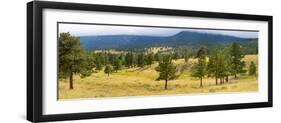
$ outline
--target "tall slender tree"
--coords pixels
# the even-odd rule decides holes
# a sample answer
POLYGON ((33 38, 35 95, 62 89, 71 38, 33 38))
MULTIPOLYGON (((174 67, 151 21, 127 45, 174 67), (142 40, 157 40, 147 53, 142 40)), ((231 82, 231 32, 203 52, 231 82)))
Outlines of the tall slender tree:
POLYGON ((96 68, 94 69, 98 70, 98 71, 103 69, 103 64, 102 60, 98 54, 95 58, 95 62, 96 68))
POLYGON ((148 53, 150 54, 147 54, 145 58, 146 58, 145 61, 146 64, 149 65, 153 64, 154 58, 154 57, 153 53, 148 53))
POLYGON ((223 49, 221 53, 222 53, 223 57, 224 68, 223 72, 224 70, 224 74, 223 74, 225 78, 226 82, 229 82, 229 77, 231 74, 232 70, 231 66, 232 68, 231 60, 232 62, 232 58, 230 54, 230 49, 226 47, 226 48, 223 49))
POLYGON ((185 63, 188 63, 190 56, 190 54, 188 48, 184 48, 184 57, 185 63))
POLYGON ((122 62, 119 58, 115 58, 115 60, 113 64, 113 67, 116 73, 119 69, 120 71, 122 67, 122 62))
POLYGON ((219 72, 219 67, 221 67, 218 63, 219 57, 219 53, 217 49, 215 49, 211 54, 209 58, 209 60, 207 66, 207 73, 209 77, 215 77, 216 86, 218 84, 219 72))
POLYGON ((132 52, 128 52, 130 53, 126 53, 125 58, 125 66, 130 68, 131 67, 133 66, 133 56, 132 52))
POLYGON ((234 78, 237 78, 237 74, 241 73, 245 73, 246 72, 243 68, 245 67, 245 62, 241 60, 244 58, 244 55, 242 51, 242 46, 236 43, 233 43, 230 48, 231 62, 231 70, 233 76, 234 74, 234 78))
POLYGON ((138 67, 144 67, 145 63, 145 58, 143 53, 139 53, 141 54, 138 54, 137 59, 137 63, 138 67))
POLYGON ((205 47, 201 47, 198 51, 196 57, 198 60, 198 61, 192 68, 192 74, 190 74, 194 77, 196 77, 200 79, 200 87, 203 87, 203 79, 204 77, 207 73, 206 69, 207 65, 206 54, 207 56, 207 51, 205 47))

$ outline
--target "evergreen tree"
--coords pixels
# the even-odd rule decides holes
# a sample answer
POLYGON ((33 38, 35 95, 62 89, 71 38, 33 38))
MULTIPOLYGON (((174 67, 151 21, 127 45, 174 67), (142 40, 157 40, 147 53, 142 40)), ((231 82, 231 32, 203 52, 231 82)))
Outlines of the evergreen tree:
POLYGON ((138 64, 138 60, 136 54, 132 52, 130 52, 126 54, 125 57, 125 66, 128 67, 133 67, 138 64))
POLYGON ((132 60, 133 57, 131 51, 129 54, 128 52, 125 56, 125 66, 128 67, 132 67, 133 65, 133 58, 132 60))
POLYGON ((145 63, 145 60, 144 55, 145 54, 142 53, 138 54, 137 59, 137 63, 138 67, 144 67, 145 63))
POLYGON ((125 59, 125 55, 123 53, 121 55, 120 53, 119 59, 121 60, 121 64, 123 67, 126 63, 125 59))
POLYGON ((223 49, 221 53, 222 53, 223 57, 223 64, 224 62, 223 67, 224 67, 223 71, 224 71, 223 75, 225 78, 226 82, 230 81, 229 80, 229 76, 231 75, 232 69, 232 63, 231 65, 232 58, 230 54, 230 49, 228 48, 224 48, 226 49, 223 49))
POLYGON ((83 60, 79 61, 81 62, 80 65, 81 63, 80 67, 82 66, 80 73, 81 78, 83 78, 89 76, 94 72, 93 68, 95 67, 95 58, 93 53, 88 51, 87 52, 86 51, 84 55, 83 53, 83 60))
POLYGON ((105 73, 109 76, 112 72, 113 71, 113 67, 110 65, 106 65, 105 70, 104 68, 104 73, 105 73))
POLYGON ((177 70, 176 66, 172 63, 172 60, 170 56, 167 56, 163 57, 163 60, 159 62, 159 66, 154 69, 161 74, 159 76, 157 79, 158 80, 165 80, 165 89, 169 88, 168 87, 168 85, 167 85, 169 80, 172 80, 177 78, 176 74, 177 70))
POLYGON ((106 51, 102 51, 102 52, 97 53, 98 58, 96 59, 99 59, 99 63, 100 62, 102 67, 108 64, 109 62, 108 53, 106 51))
POLYGON ((69 87, 70 89, 74 89, 73 84, 73 77, 76 73, 76 75, 81 75, 81 77, 89 76, 93 71, 91 70, 93 69, 95 65, 93 64, 94 60, 91 54, 87 53, 83 48, 80 43, 80 39, 77 37, 73 36, 69 33, 60 33, 59 38, 59 78, 69 78, 69 87))
POLYGON ((218 70, 220 66, 219 66, 218 62, 219 58, 218 50, 214 50, 211 54, 209 58, 209 60, 207 66, 207 73, 209 77, 215 77, 216 86, 218 84, 219 72, 218 70))
POLYGON ((218 57, 216 58, 218 58, 216 62, 218 66, 217 69, 217 76, 220 80, 220 83, 223 84, 224 83, 225 75, 226 77, 227 68, 226 63, 224 58, 225 58, 223 53, 220 49, 218 52, 218 57))
POLYGON ((132 53, 132 63, 133 67, 136 67, 138 63, 138 57, 136 53, 132 53))
POLYGON ((113 67, 116 72, 119 70, 121 70, 122 66, 122 62, 119 58, 115 58, 117 59, 114 61, 113 67))
POLYGON ((202 81, 204 76, 207 74, 206 69, 207 65, 206 56, 207 52, 205 48, 203 47, 202 47, 198 50, 196 58, 198 59, 198 62, 194 65, 192 69, 192 74, 190 74, 194 77, 196 77, 200 79, 200 87, 203 87, 203 83, 202 81))
POLYGON ((244 56, 242 52, 242 48, 241 45, 237 44, 238 43, 233 43, 230 48, 231 62, 231 68, 232 76, 233 74, 235 78, 237 78, 237 74, 241 73, 245 73, 246 71, 242 69, 245 67, 245 62, 241 60, 245 57, 244 56))
POLYGON ((154 55, 155 61, 161 61, 162 59, 162 54, 158 52, 154 55))
POLYGON ((173 55, 173 59, 179 59, 180 57, 179 49, 175 49, 173 55))
POLYGON ((95 69, 99 71, 100 69, 101 71, 103 67, 103 63, 101 58, 98 54, 95 58, 95 64, 96 68, 95 69))
POLYGON ((228 81, 228 77, 230 74, 231 64, 230 62, 231 58, 229 54, 227 47, 226 49, 215 49, 211 54, 209 57, 208 65, 207 66, 207 70, 208 76, 213 77, 215 77, 216 84, 218 84, 218 79, 220 79, 220 82, 221 84, 224 83, 224 79, 227 83, 228 81))
POLYGON ((146 64, 149 65, 153 64, 154 59, 154 55, 151 53, 147 55, 146 56, 146 64))
POLYGON ((184 57, 185 63, 189 63, 188 62, 190 56, 188 48, 185 48, 184 51, 184 57))
POLYGON ((252 60, 249 67, 249 75, 256 75, 257 67, 256 69, 256 65, 252 60))

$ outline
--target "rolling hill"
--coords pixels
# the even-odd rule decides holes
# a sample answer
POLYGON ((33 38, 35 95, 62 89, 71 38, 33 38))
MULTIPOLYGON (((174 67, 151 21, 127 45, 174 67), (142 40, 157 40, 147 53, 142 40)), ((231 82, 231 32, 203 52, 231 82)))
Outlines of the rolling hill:
POLYGON ((157 36, 133 35, 115 35, 93 36, 81 36, 80 39, 82 45, 86 48, 90 50, 105 49, 109 49, 132 48, 143 48, 147 47, 164 46, 168 46, 172 47, 183 46, 196 47, 204 45, 205 46, 212 47, 225 46, 234 42, 236 42, 240 44, 246 46, 250 46, 248 47, 253 48, 257 47, 258 43, 258 39, 254 38, 244 38, 226 35, 217 34, 205 33, 187 31, 183 31, 174 35, 166 37, 157 36))

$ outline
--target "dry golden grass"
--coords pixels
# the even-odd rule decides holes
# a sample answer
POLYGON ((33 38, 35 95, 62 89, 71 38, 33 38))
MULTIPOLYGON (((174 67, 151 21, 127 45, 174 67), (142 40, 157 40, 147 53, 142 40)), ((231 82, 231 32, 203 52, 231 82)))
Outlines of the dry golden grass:
MULTIPOLYGON (((240 78, 236 80, 230 77, 230 82, 225 84, 219 85, 215 85, 215 79, 211 78, 207 78, 203 79, 203 83, 204 87, 202 88, 199 87, 199 80, 195 78, 190 77, 190 73, 189 70, 183 71, 177 80, 170 80, 168 83, 168 88, 166 91, 164 88, 164 81, 154 81, 158 77, 158 73, 153 69, 157 66, 157 62, 155 64, 141 68, 137 68, 125 69, 112 74, 108 76, 102 71, 94 73, 90 76, 83 79, 77 76, 74 77, 74 90, 69 90, 69 85, 68 80, 59 80, 59 99, 68 99, 91 98, 118 97, 125 96, 140 96, 157 95, 180 94, 210 93, 233 92, 243 92, 258 91, 258 82, 256 77, 244 76, 240 76, 240 78)), ((257 61, 256 55, 252 55, 250 56, 246 56, 244 60, 248 62, 252 60, 257 61)), ((184 59, 173 61, 177 65, 179 69, 184 63, 184 59)), ((193 58, 190 62, 195 62, 193 58)))

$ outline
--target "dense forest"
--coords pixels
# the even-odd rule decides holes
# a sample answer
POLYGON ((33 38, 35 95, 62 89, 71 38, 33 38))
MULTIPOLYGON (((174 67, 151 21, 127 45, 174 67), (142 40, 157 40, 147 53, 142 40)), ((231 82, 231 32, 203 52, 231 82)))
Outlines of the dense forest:
POLYGON ((196 53, 197 51, 202 45, 208 47, 208 51, 217 48, 223 48, 233 43, 237 43, 243 47, 243 53, 248 54, 257 54, 258 42, 258 38, 245 38, 237 37, 226 35, 203 33, 187 31, 182 31, 171 36, 163 36, 151 36, 129 35, 116 35, 94 36, 80 36, 80 41, 82 46, 89 50, 96 50, 113 49, 122 51, 126 51, 143 50, 144 53, 146 48, 161 47, 166 47, 181 48, 181 46, 189 48, 191 53, 196 53))

